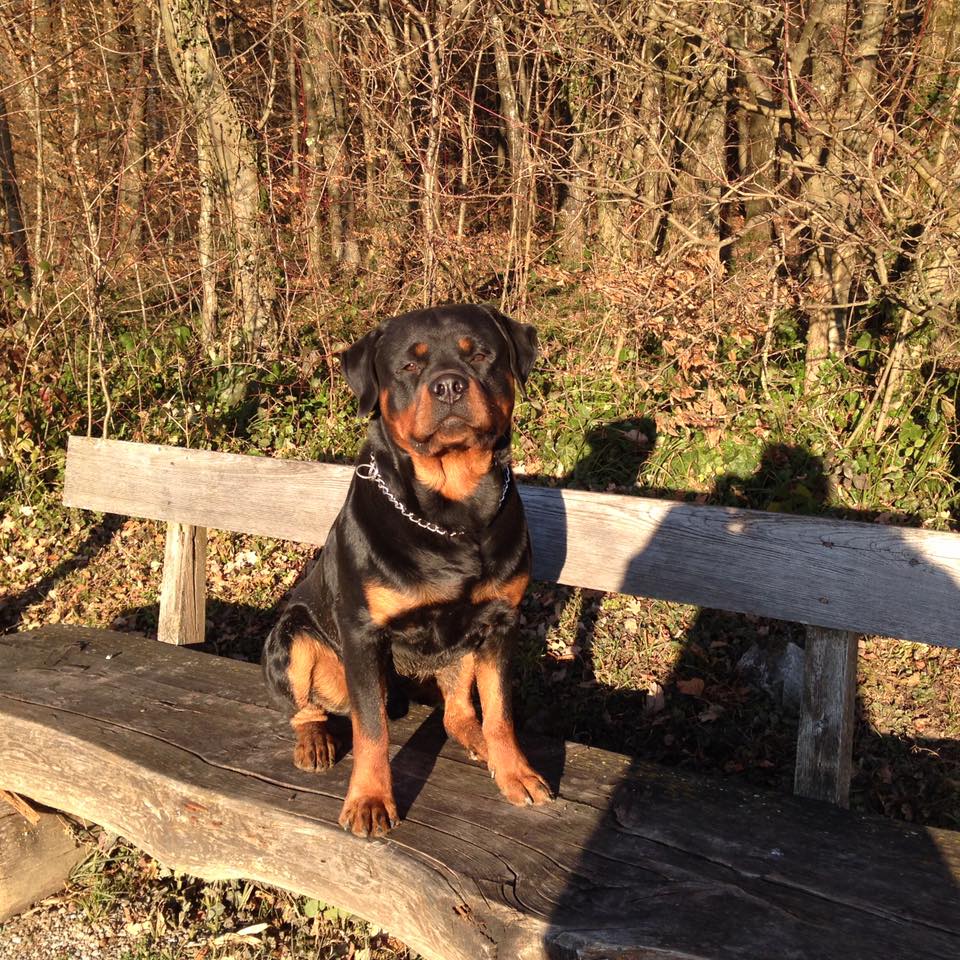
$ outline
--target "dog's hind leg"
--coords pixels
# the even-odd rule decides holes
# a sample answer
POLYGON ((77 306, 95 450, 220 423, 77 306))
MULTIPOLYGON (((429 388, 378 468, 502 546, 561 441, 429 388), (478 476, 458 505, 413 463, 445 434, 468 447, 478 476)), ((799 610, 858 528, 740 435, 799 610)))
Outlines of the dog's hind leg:
POLYGON ((290 722, 295 732, 294 764, 300 769, 312 771, 328 769, 335 762, 337 743, 327 727, 328 712, 349 713, 349 702, 343 665, 336 653, 330 646, 302 627, 292 629, 286 624, 281 624, 271 634, 265 646, 263 664, 268 686, 273 694, 294 709, 290 722))

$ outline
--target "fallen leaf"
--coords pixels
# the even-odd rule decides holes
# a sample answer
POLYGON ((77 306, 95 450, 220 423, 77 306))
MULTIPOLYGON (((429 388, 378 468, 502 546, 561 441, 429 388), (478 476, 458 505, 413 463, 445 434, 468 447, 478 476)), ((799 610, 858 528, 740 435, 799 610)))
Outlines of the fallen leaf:
POLYGON ((705 684, 703 678, 694 678, 687 680, 678 680, 676 684, 678 691, 684 694, 697 697, 701 696, 704 690, 705 684))
POLYGON ((665 696, 663 688, 657 681, 652 681, 647 685, 646 696, 643 707, 644 714, 651 715, 658 713, 664 709, 665 705, 665 696))
POLYGON ((724 711, 722 707, 716 704, 711 704, 708 708, 699 714, 698 718, 701 723, 715 722, 722 715, 724 711))

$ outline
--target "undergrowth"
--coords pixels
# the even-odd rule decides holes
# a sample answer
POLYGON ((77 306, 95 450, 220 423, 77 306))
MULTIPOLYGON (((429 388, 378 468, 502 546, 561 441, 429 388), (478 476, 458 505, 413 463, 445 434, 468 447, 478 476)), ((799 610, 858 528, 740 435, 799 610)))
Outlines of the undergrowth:
MULTIPOLYGON (((958 490, 954 475, 957 370, 921 368, 900 391, 875 441, 872 428, 876 413, 871 384, 883 357, 870 333, 852 331, 846 353, 825 366, 816 388, 804 392, 801 323, 791 312, 772 313, 760 278, 736 276, 717 288, 697 266, 668 270, 652 266, 621 271, 606 283, 596 269, 587 279, 545 267, 531 279, 529 315, 540 332, 541 355, 519 409, 513 446, 518 469, 536 481, 806 513, 889 514, 904 522, 944 528, 958 515, 958 490)), ((224 366, 203 352, 192 326, 145 312, 134 321, 126 313, 113 319, 98 363, 89 358, 82 342, 57 331, 0 340, 5 366, 15 374, 0 381, 0 493, 7 504, 55 507, 63 470, 68 433, 313 459, 351 461, 364 430, 333 354, 382 318, 382 297, 361 286, 337 291, 338 297, 301 305, 274 355, 251 366, 224 366)))

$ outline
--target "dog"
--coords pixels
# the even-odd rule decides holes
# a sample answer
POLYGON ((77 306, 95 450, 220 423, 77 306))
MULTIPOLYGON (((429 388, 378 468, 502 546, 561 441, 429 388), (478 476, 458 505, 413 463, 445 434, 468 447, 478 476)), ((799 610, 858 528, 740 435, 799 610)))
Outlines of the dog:
POLYGON ((536 330, 481 305, 456 305, 413 311, 388 319, 341 354, 341 369, 364 417, 373 414, 349 490, 315 566, 295 589, 266 642, 262 661, 267 685, 292 711, 295 765, 302 770, 323 770, 333 765, 338 747, 328 728, 328 714, 350 714, 355 762, 338 823, 360 837, 380 837, 398 822, 388 757, 387 690, 390 675, 435 679, 442 695, 444 729, 476 759, 485 761, 503 796, 514 805, 542 804, 553 798, 548 784, 531 766, 516 741, 511 706, 510 661, 520 604, 530 578, 531 552, 522 504, 508 465, 515 393, 526 381, 538 352, 536 330), (478 689, 483 723, 474 709, 473 690, 478 689))

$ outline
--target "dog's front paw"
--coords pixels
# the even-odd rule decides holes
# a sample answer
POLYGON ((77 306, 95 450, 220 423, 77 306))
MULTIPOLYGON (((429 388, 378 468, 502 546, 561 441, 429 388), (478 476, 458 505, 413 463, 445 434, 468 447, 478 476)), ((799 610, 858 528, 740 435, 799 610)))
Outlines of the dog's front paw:
POLYGON ((339 825, 359 837, 382 837, 399 822, 396 806, 392 795, 362 794, 355 796, 348 794, 340 814, 339 825))
POLYGON ((491 774, 504 797, 511 803, 518 806, 543 804, 553 800, 554 796, 547 782, 526 763, 522 762, 499 768, 491 765, 491 774))
POLYGON ((325 723, 313 722, 300 725, 296 730, 296 742, 294 750, 294 764, 299 769, 312 772, 326 770, 334 764, 336 757, 337 742, 330 733, 325 723))

